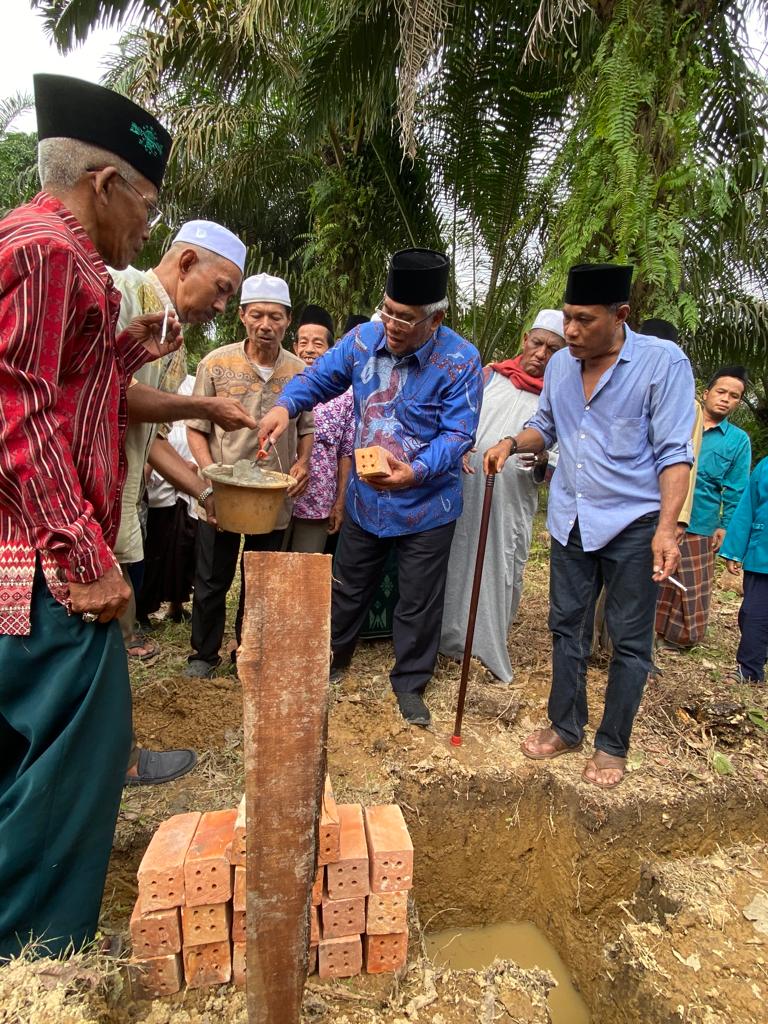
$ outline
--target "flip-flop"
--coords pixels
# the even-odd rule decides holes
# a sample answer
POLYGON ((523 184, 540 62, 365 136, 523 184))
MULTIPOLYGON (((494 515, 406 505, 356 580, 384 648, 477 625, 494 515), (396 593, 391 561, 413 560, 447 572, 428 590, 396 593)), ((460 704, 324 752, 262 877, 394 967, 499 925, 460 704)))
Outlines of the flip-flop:
POLYGON ((548 753, 534 753, 527 748, 524 742, 520 744, 520 748, 523 754, 528 758, 532 760, 550 760, 565 754, 579 752, 583 746, 583 741, 571 746, 564 743, 561 737, 552 729, 545 728, 534 731, 536 732, 531 735, 538 736, 543 733, 552 733, 556 741, 564 745, 548 753))
POLYGON ((161 650, 160 645, 145 636, 137 636, 136 638, 125 645, 126 654, 130 658, 140 661, 145 661, 160 656, 161 650), (140 654, 132 652, 136 649, 142 649, 149 648, 140 654))
POLYGON ((601 789, 612 789, 619 785, 624 779, 626 772, 626 758, 615 756, 600 750, 596 750, 588 761, 582 774, 582 780, 601 789), (600 771, 622 768, 622 775, 616 782, 608 783, 601 783, 594 779, 588 777, 586 773, 590 763, 593 764, 596 770, 600 771), (608 759, 611 763, 603 764, 599 764, 597 758, 608 759))

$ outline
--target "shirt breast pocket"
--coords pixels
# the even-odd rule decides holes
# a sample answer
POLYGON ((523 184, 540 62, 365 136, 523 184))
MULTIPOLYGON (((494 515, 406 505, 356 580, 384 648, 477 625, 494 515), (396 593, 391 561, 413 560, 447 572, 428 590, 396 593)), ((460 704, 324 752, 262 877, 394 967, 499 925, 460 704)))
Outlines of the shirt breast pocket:
POLYGON ((647 422, 645 417, 617 417, 612 420, 608 434, 608 455, 620 458, 626 458, 639 455, 647 443, 647 422))

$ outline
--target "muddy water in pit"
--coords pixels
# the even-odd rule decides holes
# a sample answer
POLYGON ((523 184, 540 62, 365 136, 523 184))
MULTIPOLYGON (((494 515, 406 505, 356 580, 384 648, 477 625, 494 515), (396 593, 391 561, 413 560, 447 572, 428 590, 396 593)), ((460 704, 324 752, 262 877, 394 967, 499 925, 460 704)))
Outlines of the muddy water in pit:
POLYGON ((540 930, 532 923, 504 923, 459 929, 450 929, 424 934, 427 953, 436 963, 457 970, 472 969, 479 970, 493 963, 495 959, 509 960, 524 968, 538 967, 550 971, 557 982, 557 987, 550 992, 548 999, 553 1024, 589 1024, 590 1017, 586 1004, 574 987, 567 968, 555 949, 540 930))

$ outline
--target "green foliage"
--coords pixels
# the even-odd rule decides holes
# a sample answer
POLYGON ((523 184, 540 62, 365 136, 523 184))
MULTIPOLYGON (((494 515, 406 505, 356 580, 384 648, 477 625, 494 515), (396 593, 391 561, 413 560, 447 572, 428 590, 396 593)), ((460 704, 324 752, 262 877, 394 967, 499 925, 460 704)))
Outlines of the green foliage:
POLYGON ((0 136, 0 215, 30 199, 39 190, 36 167, 36 135, 12 132, 0 136))

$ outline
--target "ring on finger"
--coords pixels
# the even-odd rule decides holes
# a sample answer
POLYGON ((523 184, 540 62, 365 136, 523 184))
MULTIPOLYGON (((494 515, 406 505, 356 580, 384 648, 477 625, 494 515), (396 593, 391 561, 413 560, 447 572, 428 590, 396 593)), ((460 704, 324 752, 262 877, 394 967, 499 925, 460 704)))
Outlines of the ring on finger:
POLYGON ((83 612, 82 617, 83 621, 87 623, 93 623, 97 621, 98 615, 92 612, 83 612))

